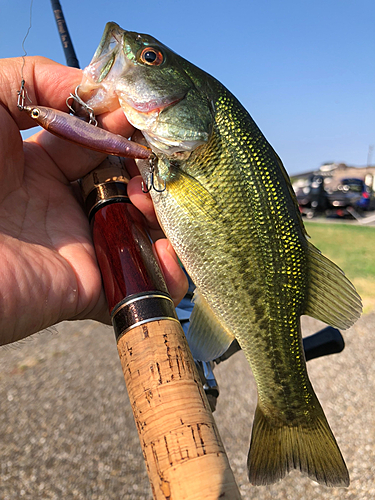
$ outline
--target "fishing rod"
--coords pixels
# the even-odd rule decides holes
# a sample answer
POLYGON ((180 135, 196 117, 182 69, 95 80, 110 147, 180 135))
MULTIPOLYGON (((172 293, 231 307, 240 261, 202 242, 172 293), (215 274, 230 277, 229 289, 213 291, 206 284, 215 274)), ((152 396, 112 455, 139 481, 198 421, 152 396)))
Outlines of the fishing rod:
POLYGON ((74 48, 67 26, 65 20, 61 6, 59 0, 51 0, 52 9, 54 14, 64 53, 67 65, 71 67, 80 68, 80 67, 74 48))
MULTIPOLYGON (((143 215, 131 204, 127 194, 128 175, 123 159, 116 157, 108 157, 101 165, 82 179, 80 185, 91 227, 94 246, 117 342, 117 347, 132 408, 141 443, 154 499, 198 500, 202 498, 213 500, 223 497, 236 500, 241 498, 220 437, 184 334, 151 246, 150 239, 145 229, 143 215)), ((68 33, 60 2, 51 0, 67 60, 77 60, 70 37, 66 38, 68 33)))

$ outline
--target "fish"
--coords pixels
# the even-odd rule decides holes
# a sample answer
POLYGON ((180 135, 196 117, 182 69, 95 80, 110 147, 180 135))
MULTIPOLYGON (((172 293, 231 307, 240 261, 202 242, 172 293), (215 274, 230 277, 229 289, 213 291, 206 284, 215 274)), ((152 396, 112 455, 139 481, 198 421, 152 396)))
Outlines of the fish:
POLYGON ((341 453, 307 373, 302 341, 300 316, 309 315, 339 329, 347 329, 361 316, 361 300, 354 287, 340 268, 322 254, 309 240, 288 175, 279 157, 244 107, 219 81, 183 58, 150 35, 123 30, 115 23, 108 23, 99 46, 90 64, 85 68, 78 94, 95 110, 111 109, 120 105, 129 122, 141 133, 144 143, 153 151, 154 161, 137 160, 138 167, 150 192, 159 222, 186 270, 196 285, 193 310, 187 339, 194 358, 203 361, 213 360, 225 352, 234 339, 238 341, 250 365, 256 381, 258 396, 247 463, 250 482, 255 485, 271 484, 281 480, 291 469, 297 469, 317 482, 329 486, 349 486, 349 474, 341 453))

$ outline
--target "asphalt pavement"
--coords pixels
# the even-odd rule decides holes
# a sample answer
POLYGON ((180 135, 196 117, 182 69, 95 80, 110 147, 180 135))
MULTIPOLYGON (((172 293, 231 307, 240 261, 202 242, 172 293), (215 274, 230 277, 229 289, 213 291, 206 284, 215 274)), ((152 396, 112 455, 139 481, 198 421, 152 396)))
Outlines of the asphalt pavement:
MULTIPOLYGON (((38 499, 69 500, 150 500, 151 492, 111 328, 87 321, 61 324, 55 329, 43 332, 14 346, 0 348, 0 500, 38 499)), ((321 500, 338 498, 344 500, 375 499, 375 341, 375 312, 361 318, 354 327, 344 333, 346 348, 342 353, 310 361, 308 366, 311 379, 348 465, 351 481, 350 488, 325 488, 294 472, 277 484, 267 487, 254 487, 249 484, 246 475, 246 461, 252 422, 256 401, 255 383, 243 354, 239 352, 214 370, 221 390, 215 416, 232 467, 244 499, 321 500)), ((304 335, 314 333, 324 325, 305 317, 303 323, 304 335)))

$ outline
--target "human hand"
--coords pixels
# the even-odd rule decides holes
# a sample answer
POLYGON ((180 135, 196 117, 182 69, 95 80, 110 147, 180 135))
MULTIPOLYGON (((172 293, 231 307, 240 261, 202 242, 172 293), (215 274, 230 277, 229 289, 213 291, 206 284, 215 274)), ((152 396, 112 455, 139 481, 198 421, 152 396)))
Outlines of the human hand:
MULTIPOLYGON (((101 163, 105 155, 73 145, 44 131, 38 133, 23 142, 19 130, 35 127, 35 121, 17 108, 17 95, 21 82, 21 71, 23 60, 19 58, 0 60, 0 181, 2 188, 0 195, 0 345, 13 342, 64 320, 87 319, 110 322, 100 275, 91 238, 88 221, 74 193, 72 182, 83 176, 101 163)), ((32 103, 66 111, 65 99, 81 81, 81 71, 63 66, 44 58, 30 57, 25 59, 23 74, 27 91, 32 103)), ((176 304, 182 298, 187 288, 186 278, 167 239, 159 239, 154 246, 170 292, 176 304)), ((139 176, 129 182, 129 195, 139 209, 144 212, 150 228, 155 231, 158 227, 149 196, 141 193, 139 176)), ((126 120, 122 111, 118 109, 102 117, 103 126, 114 132, 127 136, 131 135, 133 129, 126 120)))

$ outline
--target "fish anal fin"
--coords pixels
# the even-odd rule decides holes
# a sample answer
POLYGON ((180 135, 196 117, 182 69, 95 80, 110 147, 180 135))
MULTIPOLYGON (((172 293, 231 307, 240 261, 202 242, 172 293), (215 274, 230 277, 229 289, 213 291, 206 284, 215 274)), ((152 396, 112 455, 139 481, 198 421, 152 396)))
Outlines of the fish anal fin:
POLYGON ((255 485, 265 485, 274 483, 280 480, 293 469, 299 469, 302 473, 318 483, 333 487, 349 487, 349 474, 335 439, 322 410, 320 415, 304 424, 285 425, 272 419, 268 420, 258 404, 256 411, 248 460, 248 470, 250 482, 255 485))
POLYGON ((362 310, 362 304, 361 299, 352 284, 339 267, 323 255, 310 243, 308 243, 309 274, 310 280, 309 279, 308 299, 303 313, 313 317, 339 329, 346 329, 353 325, 356 320, 360 317, 362 310))
POLYGON ((186 337, 194 359, 202 361, 209 361, 215 359, 223 354, 227 350, 234 339, 234 335, 225 328, 218 319, 205 299, 200 292, 196 289, 194 295, 194 300, 195 304, 190 319, 190 323, 186 337))

